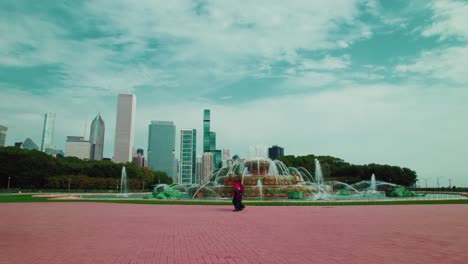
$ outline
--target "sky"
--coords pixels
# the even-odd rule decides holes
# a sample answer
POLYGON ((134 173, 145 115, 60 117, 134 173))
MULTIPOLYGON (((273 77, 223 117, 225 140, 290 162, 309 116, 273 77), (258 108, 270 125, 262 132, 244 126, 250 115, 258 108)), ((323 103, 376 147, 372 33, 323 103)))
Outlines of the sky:
POLYGON ((148 0, 72 0, 54 1, 4 0, 0 4, 0 124, 8 127, 7 145, 11 145, 28 137, 40 144, 44 113, 53 111, 56 115, 54 144, 60 149, 64 149, 66 136, 89 135, 89 125, 99 112, 106 124, 104 155, 112 158, 114 141, 117 101, 118 93, 134 93, 137 98, 135 133, 135 147, 147 150, 148 126, 152 120, 173 121, 177 129, 196 128, 199 154, 202 149, 203 109, 211 109, 211 127, 217 134, 217 147, 230 149, 232 154, 247 156, 251 146, 276 144, 284 147, 286 155, 331 155, 355 164, 379 163, 411 168, 417 172, 421 185, 436 186, 438 179, 440 186, 468 186, 468 171, 465 164, 468 157, 468 41, 468 1, 456 0, 419 1, 337 0, 298 1, 268 0, 249 1, 181 0, 168 1, 148 0))

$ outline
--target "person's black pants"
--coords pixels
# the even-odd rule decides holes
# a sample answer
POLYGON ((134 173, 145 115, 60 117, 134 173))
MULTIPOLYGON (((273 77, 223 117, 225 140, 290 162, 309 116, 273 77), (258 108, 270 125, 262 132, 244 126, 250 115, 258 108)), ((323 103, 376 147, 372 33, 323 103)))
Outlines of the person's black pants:
POLYGON ((232 202, 234 206, 235 210, 240 210, 242 209, 241 204, 241 200, 237 197, 233 197, 232 202))

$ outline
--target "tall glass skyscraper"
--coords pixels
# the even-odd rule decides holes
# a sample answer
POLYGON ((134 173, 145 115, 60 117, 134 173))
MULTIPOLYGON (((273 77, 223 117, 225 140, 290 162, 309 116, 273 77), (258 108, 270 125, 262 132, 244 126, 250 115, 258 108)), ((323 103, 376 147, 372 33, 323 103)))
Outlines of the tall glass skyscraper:
POLYGON ((195 178, 196 153, 196 129, 182 129, 180 136, 180 161, 179 166, 180 180, 179 184, 194 184, 196 179, 195 178))
POLYGON ((175 159, 175 125, 170 121, 152 121, 149 127, 148 152, 147 151, 148 159, 148 166, 151 170, 156 171, 163 171, 176 182, 175 159))
POLYGON ((203 152, 210 152, 211 148, 210 147, 211 143, 210 126, 210 111, 209 109, 205 109, 204 111, 203 126, 203 152))
POLYGON ((44 116, 43 130, 41 142, 41 151, 45 152, 46 150, 55 149, 55 147, 53 144, 54 133, 55 125, 55 113, 46 113, 44 116))
POLYGON ((209 152, 213 154, 213 169, 217 169, 221 168, 222 162, 221 152, 220 150, 216 150, 216 133, 212 131, 210 131, 210 110, 205 108, 204 112, 203 127, 204 125, 203 140, 203 152, 205 153, 209 152))
POLYGON ((119 94, 118 99, 117 115, 116 126, 115 138, 114 151, 114 162, 128 162, 132 161, 134 140, 134 129, 136 106, 136 96, 133 94, 119 94))
POLYGON ((6 141, 8 128, 4 126, 0 125, 0 147, 4 147, 6 145, 6 141))
POLYGON ((102 160, 103 156, 104 139, 105 133, 105 127, 104 122, 99 113, 98 114, 92 122, 90 130, 90 137, 89 141, 91 142, 91 149, 90 158, 93 160, 102 160))

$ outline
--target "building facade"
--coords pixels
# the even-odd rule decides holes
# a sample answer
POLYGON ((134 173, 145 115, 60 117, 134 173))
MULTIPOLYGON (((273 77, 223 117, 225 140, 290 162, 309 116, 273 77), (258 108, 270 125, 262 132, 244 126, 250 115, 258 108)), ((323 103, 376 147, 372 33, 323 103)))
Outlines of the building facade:
POLYGON ((131 161, 133 156, 132 152, 134 143, 134 127, 135 123, 136 103, 136 96, 132 94, 119 94, 118 99, 117 113, 116 126, 115 138, 114 151, 114 161, 117 162, 122 162, 122 163, 131 161))
POLYGON ((212 153, 213 159, 213 170, 220 169, 222 165, 222 154, 221 150, 217 150, 216 147, 216 134, 215 132, 210 130, 211 126, 211 113, 209 109, 205 109, 204 111, 203 124, 203 152, 205 153, 209 152, 212 153))
POLYGON ((94 119, 92 122, 90 130, 90 137, 89 141, 91 142, 91 151, 90 158, 93 160, 102 160, 103 156, 104 143, 105 129, 105 125, 103 120, 99 113, 94 119))
POLYGON ((194 184, 196 180, 195 174, 196 154, 196 129, 182 129, 180 132, 180 150, 179 171, 180 175, 179 180, 179 184, 194 184))
POLYGON ((55 149, 55 147, 53 143, 54 138, 55 122, 55 117, 56 117, 55 113, 46 113, 44 116, 43 129, 42 133, 41 146, 40 150, 44 152, 51 149, 55 149))
POLYGON ((197 184, 202 184, 203 182, 203 173, 202 160, 202 156, 198 156, 196 157, 195 174, 196 179, 195 182, 197 184))
POLYGON ((147 153, 148 157, 148 166, 151 170, 156 171, 163 171, 176 182, 175 155, 175 125, 170 121, 152 121, 149 127, 148 149, 147 153))
POLYGON ((91 149, 91 145, 92 145, 90 141, 86 141, 84 137, 78 136, 67 136, 67 138, 65 146, 65 156, 68 157, 76 157, 82 159, 90 159, 91 149))
POLYGON ((201 181, 202 183, 207 182, 210 178, 213 172, 213 154, 210 152, 204 152, 202 156, 202 177, 201 181))
POLYGON ((210 152, 211 148, 210 147, 211 143, 210 145, 210 111, 209 109, 205 109, 204 111, 203 120, 203 152, 210 152))
POLYGON ((230 150, 228 149, 223 149, 222 153, 222 157, 223 161, 230 160, 231 158, 230 154, 230 150))
POLYGON ((284 156, 284 148, 281 147, 276 145, 273 145, 272 147, 268 149, 268 155, 270 159, 274 160, 280 157, 284 156))
POLYGON ((6 146, 6 142, 8 129, 7 127, 0 125, 0 147, 2 147, 6 146))
MULTIPOLYGON (((20 148, 31 150, 40 150, 39 146, 30 138, 28 138, 30 137, 26 138, 24 142, 20 145, 20 148)), ((16 144, 15 145, 16 147, 16 144)))

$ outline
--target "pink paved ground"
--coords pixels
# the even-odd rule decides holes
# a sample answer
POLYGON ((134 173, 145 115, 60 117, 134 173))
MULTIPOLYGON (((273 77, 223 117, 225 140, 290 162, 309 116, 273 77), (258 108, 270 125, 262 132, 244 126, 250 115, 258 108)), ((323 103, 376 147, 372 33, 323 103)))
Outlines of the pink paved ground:
POLYGON ((142 205, 91 203, 17 203, 13 204, 0 204, 0 263, 37 263, 41 264, 72 263, 288 263, 468 263, 468 205, 416 205, 394 206, 296 207, 248 207, 244 212, 234 213, 226 206, 142 205))

